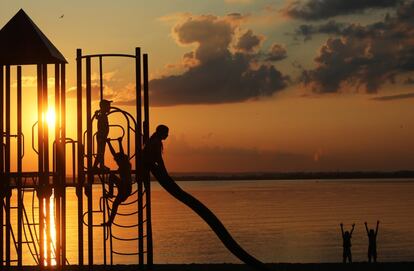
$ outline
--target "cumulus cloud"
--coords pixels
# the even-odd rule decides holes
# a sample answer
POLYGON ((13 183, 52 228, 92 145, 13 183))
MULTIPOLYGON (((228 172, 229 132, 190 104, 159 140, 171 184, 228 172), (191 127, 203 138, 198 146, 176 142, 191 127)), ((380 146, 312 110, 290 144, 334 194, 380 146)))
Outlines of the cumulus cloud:
POLYGON ((252 30, 248 30, 240 37, 235 47, 238 50, 242 52, 249 53, 253 53, 261 44, 264 39, 264 37, 263 36, 255 35, 252 30))
POLYGON ((403 1, 401 0, 308 0, 304 1, 296 0, 289 3, 286 7, 281 10, 282 13, 292 18, 304 20, 308 21, 325 19, 337 16, 355 13, 359 13, 369 9, 374 9, 394 7, 403 1))
MULTIPOLYGON (((337 36, 329 38, 321 48, 318 55, 314 60, 316 64, 315 69, 304 70, 301 78, 305 84, 310 85, 315 92, 324 93, 330 93, 339 91, 343 85, 353 85, 370 93, 375 93, 384 83, 394 83, 401 79, 409 77, 414 70, 414 18, 410 15, 414 13, 414 1, 406 1, 403 5, 399 6, 394 16, 388 16, 382 21, 364 26, 357 24, 342 25, 334 31, 337 36)), ((324 33, 323 29, 314 26, 313 33, 324 33)))
POLYGON ((287 53, 286 49, 282 45, 275 43, 273 43, 270 48, 266 56, 266 60, 269 61, 279 61, 284 59, 287 57, 287 53))
POLYGON ((238 102, 270 96, 286 87, 289 79, 272 65, 266 64, 261 64, 257 61, 259 53, 255 53, 264 37, 254 34, 252 30, 241 31, 241 22, 246 19, 243 15, 235 13, 222 17, 218 17, 210 15, 192 16, 185 16, 173 26, 172 33, 177 43, 184 46, 196 45, 195 51, 185 54, 184 58, 187 70, 179 75, 172 75, 154 79, 150 81, 151 100, 153 105, 162 106, 185 104, 202 104, 238 102))

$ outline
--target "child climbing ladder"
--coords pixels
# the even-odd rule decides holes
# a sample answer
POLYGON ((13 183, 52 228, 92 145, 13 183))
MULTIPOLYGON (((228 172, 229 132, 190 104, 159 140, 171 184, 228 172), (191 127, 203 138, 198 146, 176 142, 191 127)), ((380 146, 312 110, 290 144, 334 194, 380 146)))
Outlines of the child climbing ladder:
POLYGON ((132 189, 131 166, 128 155, 125 154, 122 145, 122 138, 118 138, 117 140, 119 144, 119 152, 117 153, 114 149, 111 143, 111 139, 107 139, 107 142, 114 159, 118 166, 118 170, 119 178, 115 173, 110 173, 109 180, 109 196, 113 198, 113 186, 116 185, 117 187, 117 194, 113 203, 110 216, 107 222, 103 223, 103 225, 108 226, 112 224, 115 218, 119 205, 127 199, 131 193, 132 189))

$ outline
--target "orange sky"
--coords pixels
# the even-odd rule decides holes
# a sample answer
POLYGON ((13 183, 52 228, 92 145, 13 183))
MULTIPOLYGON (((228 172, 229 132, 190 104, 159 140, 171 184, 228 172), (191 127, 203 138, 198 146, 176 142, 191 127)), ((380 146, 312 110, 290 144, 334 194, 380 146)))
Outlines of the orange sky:
MULTIPOLYGON (((332 19, 345 24, 357 24, 368 28, 371 23, 383 20, 384 13, 389 11, 392 17, 398 7, 366 9, 363 13, 352 10, 344 14, 333 12, 331 18, 322 18, 317 21, 296 17, 294 12, 281 13, 290 1, 275 1, 270 4, 266 1, 214 1, 200 3, 153 1, 142 6, 132 1, 95 1, 66 3, 62 1, 16 1, 0 4, 0 26, 4 24, 22 7, 68 60, 68 136, 75 137, 73 115, 76 100, 70 99, 75 83, 75 50, 80 47, 87 53, 133 53, 134 47, 139 46, 150 55, 150 72, 152 96, 151 119, 151 132, 159 122, 170 126, 170 136, 166 142, 164 155, 169 171, 192 172, 290 171, 383 170, 413 169, 414 147, 413 98, 397 99, 399 94, 412 93, 408 80, 411 71, 401 71, 404 67, 393 63, 383 63, 390 71, 382 71, 381 63, 368 68, 372 69, 371 74, 355 64, 349 68, 347 61, 332 66, 336 73, 326 79, 317 57, 331 64, 332 59, 322 53, 322 46, 343 58, 352 49, 351 59, 366 42, 341 34, 323 33, 314 26, 311 39, 304 41, 303 36, 294 37, 295 30, 302 24, 322 24, 332 19), (240 75, 251 73, 249 79, 239 78, 235 69, 237 56, 248 64, 240 75), (367 94, 365 88, 371 83, 372 77, 379 87, 367 94), (301 73, 307 71, 311 83, 304 85, 301 73), (225 82, 215 67, 226 67, 225 82), (328 43, 338 37, 344 40, 343 44, 328 43), (341 76, 336 83, 334 76, 341 72, 341 76), (395 83, 387 77, 395 74, 395 83), (225 62, 230 55, 235 62, 225 62), (223 64, 212 66, 212 60, 223 64), (380 98, 394 95, 395 99, 380 98), (210 82, 214 87, 204 89, 210 82), (341 64, 345 68, 335 70, 341 64), (358 68, 358 73, 349 74, 358 68)), ((105 93, 120 104, 129 102, 132 82, 133 63, 125 60, 105 62, 104 70, 105 93)), ((26 170, 36 170, 35 155, 31 148, 31 126, 36 119, 35 88, 33 77, 33 67, 24 68, 24 113, 25 152, 24 165, 26 170)), ((370 59, 378 55, 384 57, 388 55, 371 46, 370 59)), ((410 46, 410 40, 398 40, 404 46, 410 46)), ((53 92, 53 81, 50 81, 50 92, 53 92)), ((97 64, 92 71, 97 74, 97 64)), ((401 23, 397 17, 395 24, 401 23)))

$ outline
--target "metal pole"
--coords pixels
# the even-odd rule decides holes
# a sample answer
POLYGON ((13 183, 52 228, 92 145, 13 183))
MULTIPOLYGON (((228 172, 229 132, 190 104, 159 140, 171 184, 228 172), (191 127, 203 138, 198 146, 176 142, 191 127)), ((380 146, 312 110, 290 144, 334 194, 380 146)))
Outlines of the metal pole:
POLYGON ((61 266, 61 202, 62 184, 61 180, 62 176, 61 168, 62 168, 61 156, 62 142, 60 135, 60 118, 61 114, 60 107, 60 65, 55 63, 55 111, 56 115, 55 126, 55 164, 53 178, 54 182, 55 202, 55 209, 56 219, 55 223, 56 231, 56 249, 55 247, 56 264, 58 268, 61 266))
POLYGON ((137 125, 135 135, 136 155, 135 164, 136 172, 136 176, 135 176, 138 188, 138 241, 138 246, 139 250, 138 259, 139 265, 144 265, 144 242, 143 225, 144 221, 143 214, 143 180, 142 149, 142 108, 141 95, 142 91, 141 84, 141 52, 140 48, 135 48, 136 64, 135 71, 136 69, 136 111, 137 125))
POLYGON ((44 138, 43 129, 43 120, 42 116, 43 112, 43 80, 42 73, 43 65, 37 65, 37 88, 38 116, 38 177, 38 188, 39 212, 39 237, 40 245, 39 243, 40 262, 39 264, 42 268, 44 265, 44 207, 44 202, 41 189, 42 191, 44 185, 44 181, 43 150, 43 136, 44 138))
POLYGON ((17 220, 18 228, 18 243, 17 250, 18 262, 18 266, 22 267, 22 243, 23 209, 22 186, 22 70, 20 65, 17 68, 17 170, 18 174, 17 181, 18 210, 18 216, 17 220))
POLYGON ((91 101, 91 60, 89 56, 86 60, 86 107, 87 137, 87 168, 88 180, 86 194, 87 198, 88 212, 88 264, 91 270, 93 263, 93 208, 92 187, 93 183, 92 160, 92 136, 91 101))
MULTIPOLYGON (((8 64, 6 67, 6 83, 5 87, 6 107, 5 117, 6 117, 6 137, 5 160, 5 169, 6 177, 7 189, 9 189, 10 181, 10 124, 11 119, 10 110, 10 67, 8 64)), ((11 261, 10 256, 11 229, 10 216, 10 195, 6 195, 6 266, 10 266, 11 261)))
MULTIPOLYGON (((150 176, 147 170, 146 175, 147 180, 145 180, 147 184, 146 191, 146 213, 147 227, 146 231, 147 235, 147 264, 152 266, 153 262, 153 249, 152 230, 151 207, 151 193, 150 176)), ((144 125, 144 143, 147 143, 149 139, 149 97, 148 74, 148 54, 143 54, 143 69, 144 91, 144 118, 145 116, 144 125)))
POLYGON ((61 143, 62 147, 61 152, 61 161, 62 165, 61 178, 62 191, 61 198, 62 202, 61 211, 62 211, 61 216, 61 235, 62 257, 62 266, 66 265, 66 143, 65 145, 66 139, 66 92, 65 94, 66 88, 66 79, 65 75, 66 71, 66 64, 62 63, 61 66, 61 143))
MULTIPOLYGON (((1 178, 0 182, 5 182, 3 177, 4 171, 4 154, 3 139, 4 139, 3 135, 4 129, 4 69, 2 65, 0 65, 0 174, 1 178)), ((0 198, 0 266, 3 266, 4 257, 4 230, 3 232, 4 226, 4 214, 3 210, 4 206, 4 199, 2 195, 0 198)))
POLYGON ((47 265, 50 266, 51 264, 51 229, 50 225, 51 225, 50 221, 51 217, 50 206, 50 195, 49 191, 50 187, 49 174, 49 145, 48 128, 48 124, 46 120, 46 113, 48 110, 48 83, 47 68, 47 64, 43 64, 43 71, 42 69, 43 77, 43 102, 44 126, 43 124, 44 136, 43 140, 44 148, 44 172, 46 195, 45 200, 46 198, 46 231, 47 261, 47 265))
POLYGON ((83 147, 82 140, 82 129, 83 131, 82 122, 82 60, 82 50, 77 48, 77 59, 76 57, 77 65, 77 131, 78 153, 78 181, 76 189, 76 193, 78 200, 78 262, 79 266, 83 266, 84 262, 83 243, 83 221, 82 223, 83 215, 83 195, 82 193, 84 181, 83 147))
POLYGON ((100 56, 99 59, 99 63, 100 79, 100 100, 104 99, 103 98, 103 75, 102 60, 102 56, 100 56))

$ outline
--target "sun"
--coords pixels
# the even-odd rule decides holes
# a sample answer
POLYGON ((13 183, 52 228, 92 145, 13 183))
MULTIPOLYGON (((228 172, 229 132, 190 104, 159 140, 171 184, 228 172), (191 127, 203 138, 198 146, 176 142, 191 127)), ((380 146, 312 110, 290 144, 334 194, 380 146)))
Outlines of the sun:
POLYGON ((46 113, 46 123, 48 124, 49 128, 49 129, 53 129, 55 125, 56 119, 56 114, 54 110, 55 109, 49 108, 47 112, 46 113))

